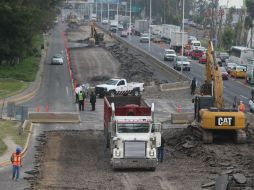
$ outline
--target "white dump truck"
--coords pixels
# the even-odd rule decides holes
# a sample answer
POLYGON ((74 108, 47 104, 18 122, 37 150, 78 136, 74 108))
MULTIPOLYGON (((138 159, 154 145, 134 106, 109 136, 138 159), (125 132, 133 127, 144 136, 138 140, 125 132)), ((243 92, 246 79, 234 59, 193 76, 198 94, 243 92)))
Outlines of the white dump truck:
POLYGON ((140 96, 142 93, 144 89, 144 83, 140 83, 136 82, 127 83, 126 79, 117 78, 113 78, 105 82, 104 84, 96 85, 95 90, 95 94, 98 95, 100 96, 98 97, 103 97, 106 95, 112 96, 119 95, 126 95, 130 94, 134 96, 140 96))
POLYGON ((150 107, 141 97, 127 96, 119 96, 117 97, 104 97, 104 133, 107 147, 110 149, 111 157, 111 164, 114 169, 123 168, 147 168, 155 171, 157 164, 157 148, 161 146, 161 124, 154 121, 154 103, 150 107))

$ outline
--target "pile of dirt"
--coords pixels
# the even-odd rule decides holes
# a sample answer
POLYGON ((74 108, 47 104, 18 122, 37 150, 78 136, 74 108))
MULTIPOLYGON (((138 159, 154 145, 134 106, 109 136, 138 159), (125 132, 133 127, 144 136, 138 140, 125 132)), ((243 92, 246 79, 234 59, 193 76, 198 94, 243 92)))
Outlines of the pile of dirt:
POLYGON ((119 72, 119 76, 125 78, 129 81, 145 82, 147 84, 151 82, 155 82, 155 84, 159 84, 167 82, 167 80, 162 80, 157 76, 155 75, 154 70, 149 64, 140 59, 141 55, 138 54, 134 52, 133 51, 122 44, 117 43, 111 46, 106 47, 107 50, 110 51, 113 56, 121 63, 121 66, 119 72))
MULTIPOLYGON (((227 174, 229 178, 229 189, 237 189, 241 187, 241 189, 254 189, 254 156, 253 151, 250 151, 254 145, 253 136, 248 135, 248 139, 246 144, 235 144, 234 142, 222 139, 216 141, 212 144, 203 144, 199 135, 198 137, 194 132, 193 128, 187 128, 185 129, 172 129, 165 131, 163 135, 170 150, 172 156, 177 158, 179 157, 191 160, 195 159, 199 161, 202 166, 203 163, 207 170, 215 174, 215 178, 211 180, 216 181, 217 176, 223 174, 227 174), (236 181, 233 176, 239 173, 246 178, 246 183, 241 184, 236 181)), ((247 134, 252 134, 254 129, 252 128, 247 129, 247 134)))

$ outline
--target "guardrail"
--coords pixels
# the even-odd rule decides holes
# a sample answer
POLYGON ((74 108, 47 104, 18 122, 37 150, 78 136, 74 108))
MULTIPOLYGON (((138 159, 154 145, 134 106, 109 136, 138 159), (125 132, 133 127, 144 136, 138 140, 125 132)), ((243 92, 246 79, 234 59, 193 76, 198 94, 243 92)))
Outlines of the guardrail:
POLYGON ((28 114, 28 118, 30 122, 35 123, 79 123, 80 121, 80 114, 77 112, 29 112, 28 114))

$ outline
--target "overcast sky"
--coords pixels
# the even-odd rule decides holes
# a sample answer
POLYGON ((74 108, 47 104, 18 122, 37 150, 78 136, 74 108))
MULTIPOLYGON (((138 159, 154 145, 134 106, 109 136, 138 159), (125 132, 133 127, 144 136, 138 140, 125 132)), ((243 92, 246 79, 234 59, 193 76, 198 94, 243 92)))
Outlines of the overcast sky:
POLYGON ((227 6, 227 2, 228 3, 228 7, 233 7, 231 6, 235 7, 234 6, 237 8, 241 8, 243 5, 243 0, 219 0, 219 6, 227 6))

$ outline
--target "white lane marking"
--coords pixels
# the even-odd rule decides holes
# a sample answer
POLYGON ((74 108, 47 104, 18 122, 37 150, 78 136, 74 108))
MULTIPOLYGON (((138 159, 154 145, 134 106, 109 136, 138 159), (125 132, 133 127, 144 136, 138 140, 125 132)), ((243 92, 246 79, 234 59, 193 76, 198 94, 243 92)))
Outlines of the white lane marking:
POLYGON ((68 97, 69 95, 69 93, 68 86, 66 86, 66 91, 68 97))
POLYGON ((242 95, 239 96, 241 97, 248 100, 249 98, 246 97, 242 95))

